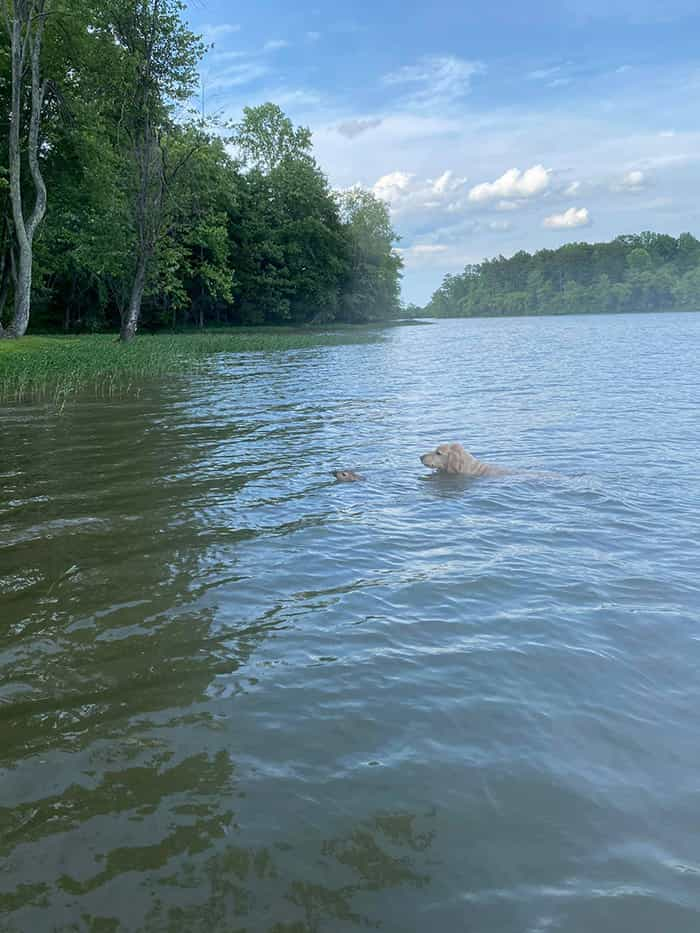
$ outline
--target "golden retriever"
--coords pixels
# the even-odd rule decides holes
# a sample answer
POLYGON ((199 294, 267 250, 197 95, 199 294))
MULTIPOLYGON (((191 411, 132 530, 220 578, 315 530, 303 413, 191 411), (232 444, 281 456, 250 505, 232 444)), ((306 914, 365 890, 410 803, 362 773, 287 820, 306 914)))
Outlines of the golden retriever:
POLYGON ((508 470, 478 460, 459 443, 440 444, 434 451, 419 456, 423 465, 439 472, 475 477, 494 476, 502 476, 508 474, 508 470))

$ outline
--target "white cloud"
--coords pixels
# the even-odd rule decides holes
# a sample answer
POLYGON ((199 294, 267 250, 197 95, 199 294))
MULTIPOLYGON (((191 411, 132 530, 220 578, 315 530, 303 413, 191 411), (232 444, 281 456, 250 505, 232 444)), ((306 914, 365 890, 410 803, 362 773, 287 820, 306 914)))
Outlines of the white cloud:
POLYGON ((209 43, 217 41, 227 35, 239 32, 241 28, 240 24, 223 23, 218 25, 208 24, 202 25, 202 34, 205 41, 209 43))
POLYGON ((436 195, 446 195, 447 193, 455 191, 463 186, 466 180, 462 178, 455 178, 454 173, 450 170, 446 170, 440 177, 433 181, 429 180, 432 193, 436 195))
POLYGON ((449 250, 448 246, 441 244, 418 244, 407 248, 398 248, 396 251, 402 258, 407 266, 415 267, 419 266, 442 265, 449 250))
POLYGON ((314 42, 320 40, 321 36, 321 33, 316 31, 308 31, 306 35, 307 40, 314 42))
POLYGON ((416 255, 431 255, 442 252, 445 252, 448 248, 447 246, 439 244, 418 244, 404 251, 406 252, 410 252, 416 255))
POLYGON ((398 70, 385 76, 384 83, 391 86, 412 85, 417 88, 410 96, 408 102, 416 106, 427 106, 454 101, 464 97, 470 90, 472 77, 484 71, 484 66, 478 62, 464 60, 454 56, 425 57, 416 65, 405 66, 398 70))
POLYGON ((286 40, 280 39, 268 40, 263 47, 264 51, 276 51, 281 49, 288 48, 291 44, 286 40))
POLYGON ((581 187, 581 181, 573 181, 568 185, 564 191, 565 195, 570 197, 576 195, 579 191, 581 187))
POLYGON ((577 209, 572 207, 563 213, 550 215, 544 219, 543 226, 549 229, 557 230, 562 229, 568 229, 590 225, 590 217, 588 209, 584 208, 577 209))
POLYGON ((462 211, 466 206, 465 179, 456 177, 451 170, 446 170, 435 179, 418 177, 415 173, 400 171, 392 172, 379 178, 372 188, 373 192, 389 204, 392 214, 423 216, 428 212, 444 211, 451 212, 462 211))
POLYGON ((619 185, 614 186, 614 190, 640 191, 644 186, 646 181, 646 175, 640 170, 633 170, 627 172, 623 177, 619 185))
POLYGON ((406 192, 414 175, 410 173, 398 171, 394 171, 383 176, 377 180, 372 189, 375 195, 391 204, 401 198, 402 194, 406 192))
POLYGON ((538 164, 522 172, 516 168, 510 169, 493 182, 482 183, 472 188, 469 193, 469 200, 475 202, 484 202, 499 198, 530 197, 540 194, 546 190, 549 184, 550 170, 545 169, 543 165, 538 164))

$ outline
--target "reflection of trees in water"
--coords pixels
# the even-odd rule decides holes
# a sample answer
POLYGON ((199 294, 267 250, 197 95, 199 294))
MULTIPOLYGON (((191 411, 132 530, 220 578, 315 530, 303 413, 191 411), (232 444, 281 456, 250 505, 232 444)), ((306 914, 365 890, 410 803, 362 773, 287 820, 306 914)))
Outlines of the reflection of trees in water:
MULTIPOLYGON (((240 832, 234 816, 222 803, 230 798, 233 768, 227 755, 220 753, 213 758, 197 755, 164 772, 157 786, 143 768, 106 774, 102 783, 92 791, 77 787, 57 798, 40 802, 52 815, 35 808, 17 814, 27 843, 35 837, 47 845, 47 819, 52 833, 65 837, 89 810, 93 819, 137 812, 142 819, 170 799, 177 821, 159 840, 139 845, 116 845, 89 863, 102 865, 99 871, 80 878, 65 871, 56 878, 23 885, 8 893, 0 893, 0 914, 16 919, 17 926, 8 925, 7 930, 41 929, 49 913, 55 932, 132 929, 135 915, 138 929, 155 933, 163 931, 268 931, 272 933, 316 933, 332 921, 362 927, 382 925, 372 916, 371 899, 381 892, 408 886, 419 889, 430 883, 426 856, 433 842, 432 814, 421 817, 400 811, 378 815, 357 825, 348 835, 322 840, 318 848, 283 840, 255 848, 223 843, 231 834, 240 832), (57 922, 61 915, 82 918, 83 925, 57 922), (198 787, 196 802, 186 803, 192 786, 198 787), (299 876, 305 865, 308 877, 299 876)), ((12 852, 12 827, 4 838, 3 856, 12 852)))
POLYGON ((416 826, 432 819, 401 812, 381 814, 361 823, 347 836, 324 840, 313 858, 293 845, 279 843, 275 846, 251 850, 230 846, 207 860, 200 869, 191 864, 166 881, 176 891, 158 898, 143 929, 154 933, 166 930, 209 931, 267 931, 271 933, 312 933, 337 927, 326 925, 338 923, 365 928, 381 926, 381 920, 354 903, 359 899, 406 886, 418 888, 428 885, 431 879, 424 866, 417 863, 432 845, 434 831, 416 826), (181 907, 168 906, 168 902, 177 899, 177 888, 200 893, 191 897, 194 902, 181 907), (309 865, 310 878, 295 878, 304 859, 309 865), (206 899, 198 899, 203 891, 207 892, 206 899))
MULTIPOLYGON (((224 642, 211 631, 215 610, 207 593, 222 580, 235 577, 235 546, 247 535, 228 528, 225 540, 210 534, 203 523, 202 505, 212 494, 212 476, 201 468, 201 461, 223 432, 220 426, 208 426, 192 439, 190 417, 164 405, 153 386, 146 400, 110 404, 90 402, 37 416, 41 424, 12 421, 5 466, 12 479, 3 491, 10 506, 3 515, 5 526, 0 549, 0 595, 3 601, 3 624, 0 634, 0 765, 14 766, 31 756, 82 750, 105 739, 122 743, 114 751, 129 758, 129 737, 140 734, 148 717, 161 711, 181 710, 203 698, 214 676, 234 671, 258 644, 253 632, 236 645, 235 632, 224 642)), ((229 496, 242 481, 228 477, 229 496)))

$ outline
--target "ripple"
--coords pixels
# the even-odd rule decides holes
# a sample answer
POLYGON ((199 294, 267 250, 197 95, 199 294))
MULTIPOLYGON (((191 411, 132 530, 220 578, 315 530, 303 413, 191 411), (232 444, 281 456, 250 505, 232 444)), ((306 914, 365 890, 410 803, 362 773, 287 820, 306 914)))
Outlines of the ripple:
POLYGON ((3 446, 0 560, 0 773, 2 777, 0 913, 9 930, 91 927, 153 930, 304 929, 477 929, 482 933, 589 933, 590 929, 696 933, 700 919, 700 879, 696 838, 700 641, 698 424, 693 407, 699 376, 700 315, 451 321, 390 331, 363 345, 222 358, 204 375, 148 387, 137 400, 80 399, 57 411, 17 406, 0 412, 3 446), (479 455, 522 472, 478 483, 424 474, 417 454, 451 438, 461 440, 479 455), (327 472, 337 466, 359 469, 366 483, 336 485, 327 472))

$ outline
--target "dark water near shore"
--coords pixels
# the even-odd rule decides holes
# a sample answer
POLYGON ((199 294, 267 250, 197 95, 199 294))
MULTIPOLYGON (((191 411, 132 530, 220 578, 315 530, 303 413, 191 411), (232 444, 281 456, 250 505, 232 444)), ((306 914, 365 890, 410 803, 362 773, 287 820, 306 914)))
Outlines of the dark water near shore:
POLYGON ((0 931, 206 931, 469 931, 473 933, 698 933, 700 917, 700 314, 462 321, 393 330, 375 344, 230 358, 204 376, 148 386, 137 400, 71 402, 64 411, 24 405, 0 411, 0 931), (426 476, 417 453, 458 438, 482 458, 538 473, 470 483, 426 476), (332 466, 356 467, 368 476, 362 485, 334 485, 327 472, 332 466))

